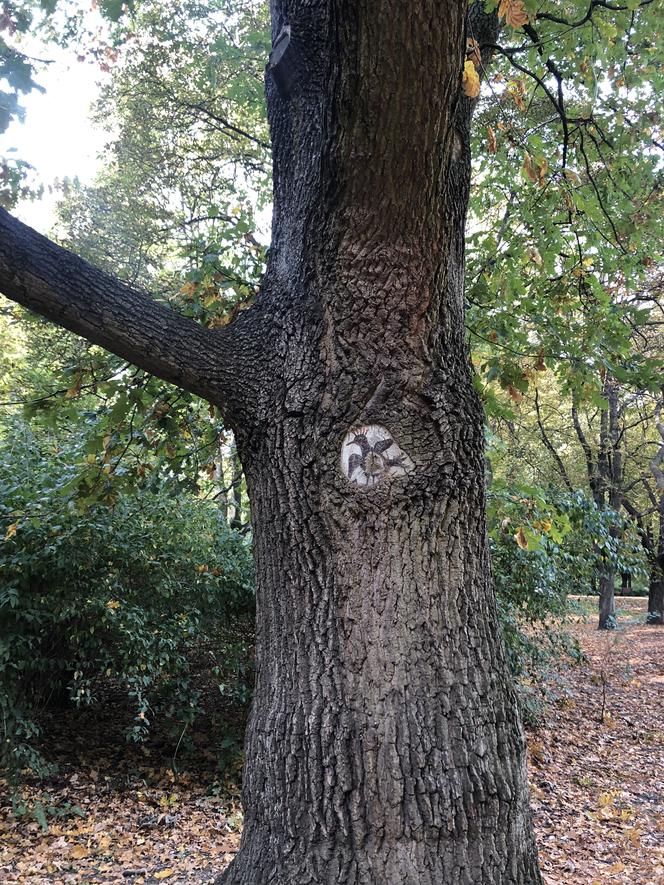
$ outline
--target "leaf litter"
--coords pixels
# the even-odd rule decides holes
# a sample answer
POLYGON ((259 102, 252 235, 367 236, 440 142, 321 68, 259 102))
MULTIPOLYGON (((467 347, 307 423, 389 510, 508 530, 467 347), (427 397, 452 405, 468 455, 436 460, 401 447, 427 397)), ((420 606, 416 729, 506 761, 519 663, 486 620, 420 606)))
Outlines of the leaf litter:
POLYGON ((549 709, 543 726, 529 734, 529 758, 532 801, 544 883, 553 885, 664 885, 664 704, 664 628, 643 625, 645 599, 629 599, 630 613, 639 615, 617 631, 596 631, 594 618, 574 630, 589 661, 558 675, 557 700, 549 709))
MULTIPOLYGON (((144 745, 127 744, 118 730, 118 712, 110 702, 99 711, 66 711, 54 716, 46 733, 58 773, 45 781, 27 780, 21 789, 24 802, 50 804, 57 815, 12 816, 7 784, 0 780, 0 881, 5 885, 109 885, 122 882, 128 885, 210 885, 238 850, 241 826, 239 760, 218 775, 214 725, 193 735, 195 747, 183 771, 175 773, 172 763, 173 742, 157 735, 144 745)), ((544 883, 557 885, 664 885, 664 716, 661 697, 664 686, 664 629, 631 622, 618 631, 599 633, 591 622, 573 628, 589 661, 575 668, 563 668, 555 676, 555 696, 542 725, 528 735, 532 801, 544 883)))

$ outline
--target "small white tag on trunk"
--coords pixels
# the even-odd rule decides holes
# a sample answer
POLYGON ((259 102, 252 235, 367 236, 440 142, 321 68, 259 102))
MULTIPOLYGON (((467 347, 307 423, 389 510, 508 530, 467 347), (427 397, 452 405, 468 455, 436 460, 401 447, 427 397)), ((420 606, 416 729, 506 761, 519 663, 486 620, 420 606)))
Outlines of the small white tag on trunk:
POLYGON ((404 475, 414 467, 413 462, 399 447, 395 442, 392 435, 386 428, 379 425, 363 425, 349 430, 344 439, 341 451, 341 469, 345 476, 356 485, 364 487, 372 487, 385 480, 404 475))

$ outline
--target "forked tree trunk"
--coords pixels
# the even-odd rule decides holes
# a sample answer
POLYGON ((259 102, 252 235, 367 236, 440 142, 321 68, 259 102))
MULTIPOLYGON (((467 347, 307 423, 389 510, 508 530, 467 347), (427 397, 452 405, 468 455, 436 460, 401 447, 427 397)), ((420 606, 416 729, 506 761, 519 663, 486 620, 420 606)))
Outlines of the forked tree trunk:
MULTIPOLYGON (((528 804, 524 738, 502 648, 490 577, 484 510, 483 418, 468 364, 463 315, 463 236, 469 184, 469 129, 472 106, 460 91, 466 41, 466 4, 460 0, 381 0, 272 0, 274 46, 266 82, 274 151, 275 203, 272 246, 261 298, 228 327, 212 332, 197 327, 59 249, 0 212, 0 284, 5 294, 222 407, 236 435, 251 502, 257 573, 257 683, 246 743, 245 822, 240 852, 220 880, 228 885, 536 885, 540 882, 528 804)), ((495 17, 485 17, 478 2, 470 15, 473 37, 495 43, 495 17)))

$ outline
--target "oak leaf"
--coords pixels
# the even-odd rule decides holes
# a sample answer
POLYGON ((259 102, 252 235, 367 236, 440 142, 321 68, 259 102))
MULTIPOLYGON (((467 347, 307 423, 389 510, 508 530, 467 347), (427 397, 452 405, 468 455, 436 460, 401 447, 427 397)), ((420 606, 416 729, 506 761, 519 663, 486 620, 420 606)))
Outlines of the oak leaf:
POLYGON ((497 151, 497 142, 495 132, 491 126, 487 126, 487 149, 490 154, 495 154, 497 151))

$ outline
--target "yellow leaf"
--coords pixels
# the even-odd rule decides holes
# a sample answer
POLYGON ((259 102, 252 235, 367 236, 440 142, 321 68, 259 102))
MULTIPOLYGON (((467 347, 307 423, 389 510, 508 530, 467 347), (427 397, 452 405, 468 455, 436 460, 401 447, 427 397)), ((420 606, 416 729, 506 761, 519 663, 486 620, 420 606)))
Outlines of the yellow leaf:
POLYGON ((480 92, 480 80, 475 66, 471 60, 467 60, 464 65, 462 81, 462 86, 464 94, 470 98, 476 98, 480 92))
POLYGON ((533 183, 539 183, 539 175, 532 158, 528 152, 525 152, 524 157, 524 161, 522 167, 522 171, 529 180, 533 183))
POLYGON ((537 158, 537 164, 538 182, 541 187, 544 186, 546 173, 548 169, 548 160, 544 157, 541 156, 537 158))
POLYGON ((487 149, 490 154, 495 154, 497 151, 497 142, 494 130, 491 126, 487 126, 487 149))
POLYGON ((507 24, 514 29, 521 27, 528 23, 528 15, 524 6, 523 0, 501 0, 498 11, 499 18, 504 18, 507 24))
POLYGON ((81 859, 86 857, 90 854, 86 846, 78 844, 73 847, 71 851, 71 857, 75 859, 81 859))
POLYGON ((120 605, 120 602, 116 600, 109 600, 106 605, 106 607, 110 610, 115 610, 119 609, 120 605))
POLYGON ((15 536, 17 531, 18 525, 18 521, 8 526, 4 539, 7 540, 15 536))
POLYGON ((525 532, 522 526, 520 526, 514 535, 514 538, 519 547, 524 550, 528 548, 528 542, 526 537, 525 532))
POLYGON ((154 874, 154 878, 160 880, 165 879, 173 875, 174 871, 172 868, 167 868, 154 874))
POLYGON ((609 872, 613 874, 622 872, 625 870, 625 866, 621 861, 617 861, 609 868, 609 872))

